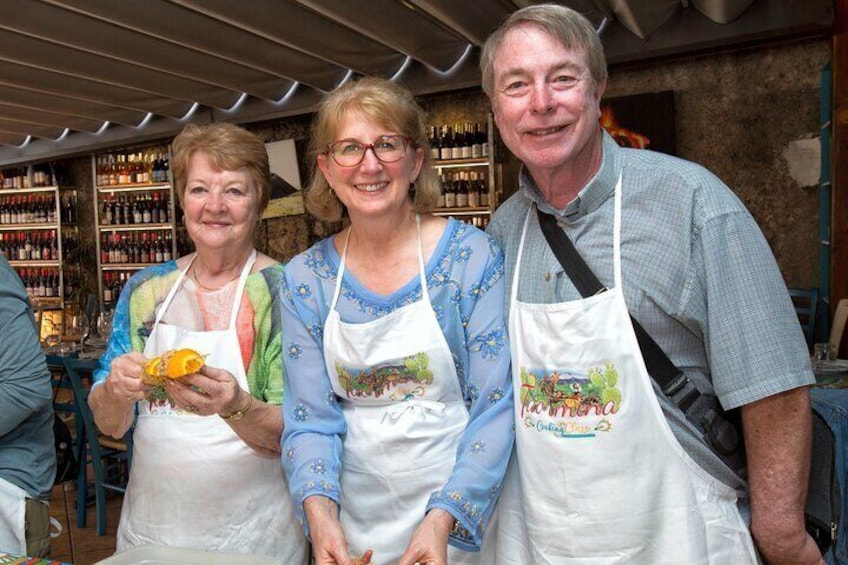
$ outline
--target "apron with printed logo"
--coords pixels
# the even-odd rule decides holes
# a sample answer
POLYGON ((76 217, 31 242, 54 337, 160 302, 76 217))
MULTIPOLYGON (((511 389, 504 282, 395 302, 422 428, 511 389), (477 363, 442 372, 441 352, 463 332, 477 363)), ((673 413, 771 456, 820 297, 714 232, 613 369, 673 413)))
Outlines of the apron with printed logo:
MULTIPOLYGON (((305 564, 307 551, 305 537, 295 518, 285 477, 279 459, 259 456, 220 417, 191 414, 172 407, 170 403, 145 400, 138 403, 138 417, 134 434, 133 466, 123 505, 117 539, 118 552, 143 544, 153 544, 259 555, 273 558, 278 563, 305 564)), ((160 322, 192 264, 182 271, 158 312, 144 351, 145 357, 152 358, 168 350, 188 347, 205 354, 208 366, 230 371, 244 391, 249 391, 236 329, 236 320, 246 281, 257 255, 253 250, 241 274, 235 294, 229 327, 225 330, 195 331, 160 322)))
MULTIPOLYGON (((428 293, 420 234, 420 220, 417 216, 419 232, 419 273, 423 299, 370 322, 355 324, 342 322, 336 309, 345 267, 346 239, 329 314, 325 322, 323 343, 325 362, 334 391, 340 398, 347 426, 342 459, 340 519, 352 556, 358 556, 368 549, 374 550, 373 562, 388 565, 397 562, 405 550, 416 527, 422 522, 431 493, 443 487, 455 465, 457 445, 469 419, 450 350, 432 308, 428 293)), ((449 563, 477 563, 477 555, 448 547, 449 563)))
POLYGON ((620 176, 615 190, 614 235, 615 288, 588 298, 552 304, 534 304, 518 301, 523 246, 533 209, 527 210, 512 284, 509 322, 516 407, 516 464, 511 465, 499 505, 496 562, 529 565, 558 564, 684 564, 739 565, 757 563, 753 542, 737 508, 735 491, 700 468, 681 447, 662 413, 634 333, 622 290, 620 239, 622 182, 620 176))

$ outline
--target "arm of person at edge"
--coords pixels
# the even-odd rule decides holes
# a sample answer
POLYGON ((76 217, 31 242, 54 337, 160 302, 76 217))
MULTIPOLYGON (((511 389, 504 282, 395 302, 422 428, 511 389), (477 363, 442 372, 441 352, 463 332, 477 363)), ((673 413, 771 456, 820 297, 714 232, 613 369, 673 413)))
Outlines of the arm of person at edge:
POLYGON ((282 410, 286 423, 282 438, 282 463, 287 475, 297 517, 311 542, 316 565, 353 565, 346 539, 339 522, 339 477, 341 469, 342 438, 346 431, 345 419, 330 382, 323 355, 323 327, 325 316, 322 305, 327 297, 320 294, 320 283, 307 266, 320 243, 289 263, 281 279, 280 295, 283 341, 283 362, 287 378, 282 410))
POLYGON ((765 398, 741 408, 748 467, 751 508, 751 533, 766 564, 773 565, 817 565, 825 563, 815 542, 806 532, 804 513, 807 489, 801 486, 808 484, 812 423, 809 393, 806 388, 799 388, 765 398))
MULTIPOLYGON (((465 238, 454 255, 455 260, 467 249, 473 249, 472 258, 463 260, 467 267, 461 275, 457 297, 461 296, 456 314, 464 323, 464 341, 461 351, 454 351, 454 357, 465 365, 465 383, 461 383, 466 401, 470 403, 469 420, 460 440, 454 470, 441 490, 431 495, 425 518, 416 530, 398 565, 412 565, 416 563, 447 564, 447 543, 467 551, 478 551, 482 540, 482 533, 497 497, 490 495, 501 488, 514 439, 513 395, 510 368, 510 355, 504 313, 504 255, 491 236, 485 235, 469 247, 465 238), (480 254, 476 264, 473 254, 480 254)), ((451 279, 460 274, 452 268, 451 279)), ((445 306, 443 316, 450 314, 445 306)))
POLYGON ((52 402, 52 391, 49 379, 46 375, 47 369, 23 286, 13 275, 12 268, 5 264, 0 272, 0 296, 2 304, 0 308, 0 328, 8 340, 0 350, 0 438, 16 429, 33 414, 42 410, 52 402))

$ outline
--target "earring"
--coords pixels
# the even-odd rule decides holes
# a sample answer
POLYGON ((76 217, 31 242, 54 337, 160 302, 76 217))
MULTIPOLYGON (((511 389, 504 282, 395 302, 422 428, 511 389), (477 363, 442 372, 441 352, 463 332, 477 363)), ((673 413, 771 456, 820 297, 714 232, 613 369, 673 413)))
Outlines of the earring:
POLYGON ((410 182, 409 187, 409 192, 411 199, 415 200, 416 193, 416 189, 415 182, 410 182))

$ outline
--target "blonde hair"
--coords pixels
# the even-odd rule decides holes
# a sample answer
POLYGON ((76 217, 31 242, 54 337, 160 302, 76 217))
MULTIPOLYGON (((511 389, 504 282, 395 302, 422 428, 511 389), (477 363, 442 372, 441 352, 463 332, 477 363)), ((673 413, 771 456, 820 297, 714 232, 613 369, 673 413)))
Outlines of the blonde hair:
POLYGON ((270 199, 271 179, 268 156, 263 140, 248 130, 230 123, 214 123, 206 125, 187 124, 178 136, 173 140, 171 166, 174 175, 177 195, 181 206, 183 205, 189 164, 195 153, 202 152, 207 155, 211 164, 219 170, 233 171, 245 168, 260 194, 258 213, 262 215, 270 199))
POLYGON ((411 139, 412 149, 422 151, 424 161, 415 186, 413 206, 417 212, 428 212, 434 208, 440 191, 437 176, 433 168, 427 138, 426 116, 408 89, 389 80, 372 77, 366 77, 345 84, 326 95, 320 104, 312 126, 308 155, 312 166, 311 182, 305 196, 305 206, 312 215, 326 222, 337 222, 347 213, 341 201, 337 198, 317 165, 319 155, 326 154, 328 146, 334 142, 346 114, 350 110, 358 111, 380 126, 411 139))
POLYGON ((607 66, 602 44, 597 32, 589 20, 577 11, 564 6, 552 4, 540 4, 525 7, 514 12, 489 36, 483 47, 479 63, 482 76, 482 88, 491 100, 494 90, 494 58, 507 33, 513 29, 525 24, 535 25, 559 41, 564 47, 580 51, 585 55, 590 73, 596 85, 603 83, 607 77, 607 66))

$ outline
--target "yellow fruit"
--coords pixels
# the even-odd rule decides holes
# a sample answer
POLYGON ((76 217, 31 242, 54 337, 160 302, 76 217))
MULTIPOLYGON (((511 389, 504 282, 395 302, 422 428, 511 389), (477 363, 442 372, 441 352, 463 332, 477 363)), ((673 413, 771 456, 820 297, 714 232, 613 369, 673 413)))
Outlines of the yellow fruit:
POLYGON ((150 360, 145 364, 145 383, 157 385, 164 383, 166 378, 177 379, 197 372, 205 365, 204 357, 193 349, 184 348, 177 350, 170 350, 157 357, 150 360))
POLYGON ((170 378, 179 378, 191 374, 196 373, 202 368, 205 363, 204 357, 193 349, 186 348, 168 352, 170 355, 166 362, 163 355, 163 363, 167 362, 166 369, 166 375, 170 378))

